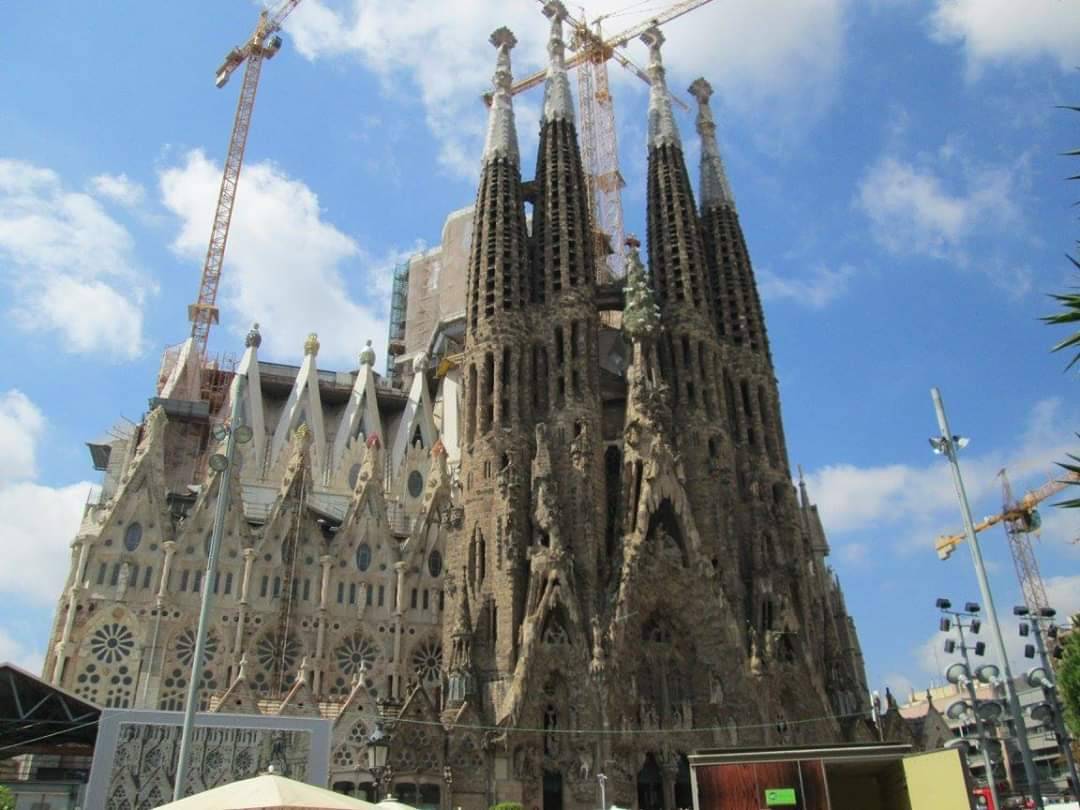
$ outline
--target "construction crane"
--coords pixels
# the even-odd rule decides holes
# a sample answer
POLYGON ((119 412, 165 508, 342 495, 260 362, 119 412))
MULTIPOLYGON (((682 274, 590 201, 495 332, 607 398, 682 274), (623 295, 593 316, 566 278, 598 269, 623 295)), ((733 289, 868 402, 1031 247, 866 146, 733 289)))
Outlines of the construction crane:
MULTIPOLYGON (((1070 472, 1066 478, 1050 482, 1037 489, 1027 492, 1020 500, 1015 500, 1006 472, 1003 468, 998 474, 1002 481, 1003 508, 1000 513, 986 518, 974 526, 974 532, 980 532, 999 523, 1004 523, 1017 575, 1026 604, 1033 614, 1041 608, 1048 607, 1045 589, 1031 543, 1030 534, 1038 530, 1042 523, 1036 507, 1045 500, 1080 480, 1080 474, 1070 472)), ((935 545, 939 558, 943 560, 948 559, 959 544, 967 538, 964 533, 938 537, 935 545)))
MULTIPOLYGON (((570 48, 576 52, 566 60, 567 70, 578 66, 578 99, 580 114, 579 134, 584 168, 587 175, 590 206, 594 217, 598 256, 606 256, 606 260, 598 266, 598 282, 606 282, 623 275, 625 262, 625 245, 621 191, 625 183, 619 169, 615 116, 606 62, 611 58, 649 84, 648 74, 616 49, 625 46, 652 26, 660 26, 712 1, 710 0, 682 0, 649 19, 612 36, 604 37, 601 27, 602 17, 596 19, 592 26, 567 14, 565 19, 571 28, 570 48)), ((542 84, 548 75, 545 68, 512 84, 511 93, 516 94, 542 84)), ((680 99, 674 98, 675 104, 688 109, 680 99)), ((490 94, 484 94, 485 101, 490 104, 490 94)))
POLYGON ((251 36, 244 44, 232 49, 216 72, 215 85, 219 88, 223 87, 237 68, 246 63, 243 79, 214 216, 209 243, 201 278, 197 302, 189 306, 188 315, 191 322, 192 358, 200 372, 205 362, 210 327, 220 319, 216 301, 237 187, 263 61, 273 57, 281 49, 282 39, 277 34, 284 20, 302 0, 286 0, 273 11, 263 10, 251 36))

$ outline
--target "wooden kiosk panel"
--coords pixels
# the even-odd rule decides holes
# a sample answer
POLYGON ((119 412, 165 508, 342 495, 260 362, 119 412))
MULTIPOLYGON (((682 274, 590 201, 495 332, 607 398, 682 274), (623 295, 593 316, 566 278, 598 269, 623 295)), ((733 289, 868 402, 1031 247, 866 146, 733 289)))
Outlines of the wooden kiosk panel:
POLYGON ((759 810, 763 808, 783 810, 829 810, 829 806, 823 766, 820 760, 790 760, 792 761, 736 763, 703 767, 697 771, 697 795, 700 808, 723 808, 727 810, 759 810))

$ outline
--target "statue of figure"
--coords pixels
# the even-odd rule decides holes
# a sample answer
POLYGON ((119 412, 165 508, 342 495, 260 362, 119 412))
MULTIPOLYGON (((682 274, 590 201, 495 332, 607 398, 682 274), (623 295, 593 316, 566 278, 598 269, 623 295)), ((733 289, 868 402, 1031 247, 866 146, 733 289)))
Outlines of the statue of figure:
POLYGON ((117 586, 117 599, 122 600, 126 593, 128 587, 131 567, 129 561, 125 561, 121 564, 117 586))
POLYGON ((719 674, 714 672, 711 677, 710 686, 710 702, 718 705, 723 703, 724 699, 724 693, 722 680, 719 674))
POLYGON ((750 640, 749 666, 751 674, 757 676, 762 674, 764 668, 759 650, 757 630, 751 626, 748 631, 750 640))
POLYGON ((573 463, 579 470, 583 470, 584 466, 587 462, 590 446, 588 427, 587 423, 581 422, 578 425, 578 431, 570 443, 569 454, 573 463))
POLYGON ((602 676, 606 668, 606 657, 599 617, 594 615, 591 619, 592 643, 592 657, 590 663, 590 672, 596 677, 602 676))
POLYGON ((580 778, 583 782, 589 780, 592 770, 593 753, 588 750, 580 750, 578 753, 578 769, 580 778))
POLYGON ((506 498, 513 483, 514 468, 513 461, 513 453, 508 451, 504 454, 505 462, 496 473, 496 479, 500 494, 506 498))

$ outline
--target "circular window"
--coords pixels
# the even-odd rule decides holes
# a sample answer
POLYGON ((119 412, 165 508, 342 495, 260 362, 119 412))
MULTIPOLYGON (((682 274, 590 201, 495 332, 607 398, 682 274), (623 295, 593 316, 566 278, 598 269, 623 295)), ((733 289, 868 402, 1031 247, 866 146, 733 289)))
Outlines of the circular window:
POLYGON ((356 550, 356 562, 358 570, 362 572, 366 571, 370 566, 372 558, 372 554, 370 546, 366 543, 361 543, 356 550))
POLYGON ((348 482, 351 490, 355 490, 361 468, 361 464, 357 463, 350 468, 348 475, 348 482))
POLYGON ((441 573, 443 565, 442 555, 437 549, 433 549, 428 556, 428 566, 429 572, 432 577, 439 577, 441 573))
POLYGON ((134 522, 127 526, 124 536, 124 543, 125 547, 128 551, 133 552, 137 549, 141 542, 143 531, 140 523, 134 522))
POLYGON ((422 474, 418 471, 414 470, 409 475, 407 481, 407 486, 409 494, 415 498, 419 497, 423 491, 424 482, 422 474))

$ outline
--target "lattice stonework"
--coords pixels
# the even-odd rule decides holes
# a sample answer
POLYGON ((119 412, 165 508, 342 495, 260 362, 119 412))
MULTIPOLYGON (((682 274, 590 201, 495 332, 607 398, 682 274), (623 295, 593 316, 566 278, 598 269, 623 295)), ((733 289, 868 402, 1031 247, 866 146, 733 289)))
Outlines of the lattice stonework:
POLYGON ((111 622, 102 625, 92 632, 86 641, 80 667, 76 674, 73 689, 76 695, 99 705, 111 708, 127 708, 133 706, 135 687, 135 675, 138 665, 135 633, 123 622, 111 622))
POLYGON ((412 668, 416 678, 426 685, 439 683, 442 660, 442 647, 436 640, 428 640, 417 646, 412 655, 412 668))

